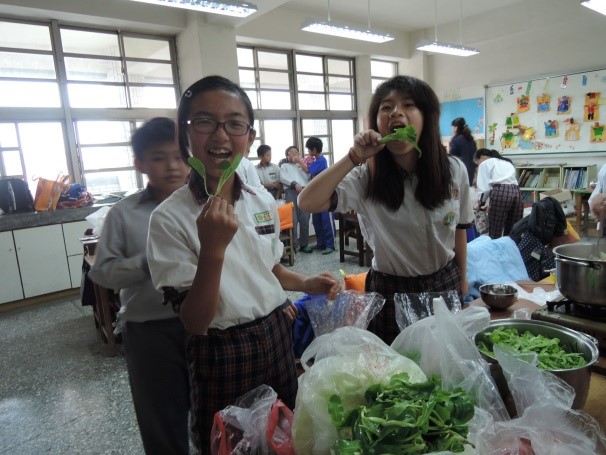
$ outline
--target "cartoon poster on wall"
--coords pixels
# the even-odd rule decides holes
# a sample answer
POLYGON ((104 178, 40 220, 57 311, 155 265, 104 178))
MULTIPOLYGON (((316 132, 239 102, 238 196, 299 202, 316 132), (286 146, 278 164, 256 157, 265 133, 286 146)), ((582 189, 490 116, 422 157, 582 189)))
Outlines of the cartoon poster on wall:
POLYGON ((570 113, 571 105, 571 97, 566 95, 562 95, 564 96, 558 97, 557 114, 560 115, 565 115, 570 113))
POLYGON ((595 143, 601 142, 605 142, 604 133, 604 124, 600 124, 599 122, 595 122, 591 127, 590 136, 590 142, 595 143))
POLYGON ((545 130, 545 138, 555 138, 559 136, 559 125, 557 120, 548 120, 544 122, 545 130))
POLYGON ((551 98, 549 94, 543 93, 541 95, 537 96, 537 112, 549 112, 550 110, 550 106, 551 98))
POLYGON ((575 123, 572 117, 564 120, 565 125, 566 123, 566 128, 565 132, 564 137, 566 141, 578 141, 580 138, 580 129, 581 125, 579 123, 575 123))
POLYGON ((584 121, 588 122, 595 121, 599 121, 599 103, 601 92, 591 92, 585 94, 584 117, 584 121))
POLYGON ((527 95, 523 95, 517 98, 517 112, 519 113, 523 113, 528 111, 530 107, 529 97, 527 95))

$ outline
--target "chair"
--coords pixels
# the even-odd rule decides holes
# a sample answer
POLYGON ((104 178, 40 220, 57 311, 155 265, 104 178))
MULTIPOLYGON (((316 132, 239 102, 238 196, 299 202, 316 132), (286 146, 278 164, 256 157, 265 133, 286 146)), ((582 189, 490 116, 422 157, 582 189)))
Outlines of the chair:
POLYGON ((340 262, 345 262, 345 255, 357 256, 359 265, 369 267, 373 256, 372 251, 364 240, 361 230, 359 220, 355 211, 351 211, 346 213, 338 213, 337 216, 339 223, 339 244, 340 262), (355 250, 346 250, 345 247, 349 245, 349 238, 355 238, 357 249, 355 250))
POLYGON ((289 259, 289 265, 293 267, 295 260, 295 251, 296 251, 294 239, 294 229, 293 214, 294 206, 293 202, 289 202, 278 207, 278 213, 280 221, 280 234, 279 238, 284 244, 284 253, 288 255, 289 259))

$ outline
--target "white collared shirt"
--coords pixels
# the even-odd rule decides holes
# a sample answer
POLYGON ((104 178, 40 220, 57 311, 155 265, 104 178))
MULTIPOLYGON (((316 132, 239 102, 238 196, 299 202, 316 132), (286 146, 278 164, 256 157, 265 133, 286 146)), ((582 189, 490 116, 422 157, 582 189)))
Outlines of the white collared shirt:
POLYGON ((479 191, 481 192, 485 192, 491 189, 494 184, 512 184, 517 185, 518 183, 515 176, 515 168, 513 164, 505 160, 494 158, 488 158, 480 163, 478 167, 476 184, 479 191))
POLYGON ((304 171, 299 164, 289 162, 285 162, 280 168, 280 180, 286 187, 290 188, 293 183, 297 183, 303 187, 305 187, 309 181, 310 177, 310 174, 304 171))
POLYGON ((405 192, 403 204, 394 212, 389 211, 385 206, 365 198, 365 193, 368 182, 368 172, 367 165, 355 168, 337 185, 338 203, 335 211, 339 212, 356 211, 365 231, 365 238, 374 253, 372 264, 373 269, 380 272, 397 276, 410 277, 432 274, 444 267, 454 257, 455 235, 457 224, 470 224, 473 220, 473 215, 466 169, 460 160, 451 156, 450 161, 452 176, 452 198, 445 201, 441 207, 431 210, 426 209, 415 199, 414 194, 418 181, 416 173, 404 180, 405 192))
MULTIPOLYGON (((287 297, 272 269, 279 262, 283 252, 283 246, 279 239, 280 224, 275 199, 267 192, 244 186, 240 199, 235 204, 235 211, 240 226, 226 250, 221 277, 219 295, 219 309, 209 327, 222 329, 254 320, 267 315, 286 301, 287 297)), ((166 286, 182 291, 191 287, 196 272, 200 250, 196 220, 204 207, 198 204, 189 187, 185 186, 174 193, 154 210, 151 216, 148 243, 148 261, 154 287, 159 290, 166 286)))

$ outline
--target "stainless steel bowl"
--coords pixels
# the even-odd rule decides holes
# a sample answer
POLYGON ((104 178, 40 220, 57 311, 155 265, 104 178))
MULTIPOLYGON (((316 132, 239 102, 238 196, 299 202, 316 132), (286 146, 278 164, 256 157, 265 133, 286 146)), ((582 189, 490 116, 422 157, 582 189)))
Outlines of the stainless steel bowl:
POLYGON ((479 287, 482 300, 491 308, 501 310, 507 309, 515 303, 517 299, 517 289, 513 286, 502 284, 484 284, 479 287))
MULTIPOLYGON (((488 328, 476 334, 476 340, 483 334, 498 327, 514 328, 521 332, 529 331, 534 334, 539 334, 549 338, 558 338, 563 346, 571 352, 577 352, 583 355, 587 362, 585 366, 576 369, 560 370, 547 370, 560 378, 575 389, 575 398, 572 405, 572 409, 581 409, 586 401, 589 389, 591 377, 591 367, 597 361, 599 354, 597 343, 594 338, 566 327, 544 321, 530 320, 502 319, 504 320, 492 320, 488 328)), ((510 397, 502 371, 498 368, 491 368, 491 372, 506 403, 510 397)), ((494 364, 498 365, 495 359, 482 353, 483 358, 494 364)))

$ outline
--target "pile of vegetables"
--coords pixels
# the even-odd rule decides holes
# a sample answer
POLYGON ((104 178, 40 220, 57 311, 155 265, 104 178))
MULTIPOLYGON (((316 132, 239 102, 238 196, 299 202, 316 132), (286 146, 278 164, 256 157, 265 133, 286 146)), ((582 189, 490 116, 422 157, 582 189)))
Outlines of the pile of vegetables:
POLYGON ((328 409, 333 423, 337 429, 339 437, 332 449, 334 455, 412 454, 420 454, 438 451, 463 452, 467 443, 468 423, 474 414, 474 403, 467 392, 459 388, 449 391, 442 390, 440 379, 435 376, 424 382, 411 383, 406 372, 393 375, 387 385, 377 384, 369 386, 365 393, 365 404, 346 412, 341 397, 335 393, 329 398, 328 409))
POLYGON ((407 142, 411 143, 418 152, 420 157, 422 153, 417 143, 417 134, 416 130, 412 124, 410 124, 403 128, 396 128, 393 133, 387 135, 382 138, 381 143, 385 143, 393 141, 398 141, 407 142))
POLYGON ((582 354, 573 352, 561 346, 559 338, 548 338, 539 334, 536 335, 528 331, 521 333, 515 328, 496 327, 496 329, 479 334, 476 339, 476 344, 481 352, 490 357, 494 358, 493 346, 497 344, 510 347, 519 352, 533 352, 537 353, 538 367, 544 370, 558 370, 573 369, 585 366, 587 362, 582 354))

